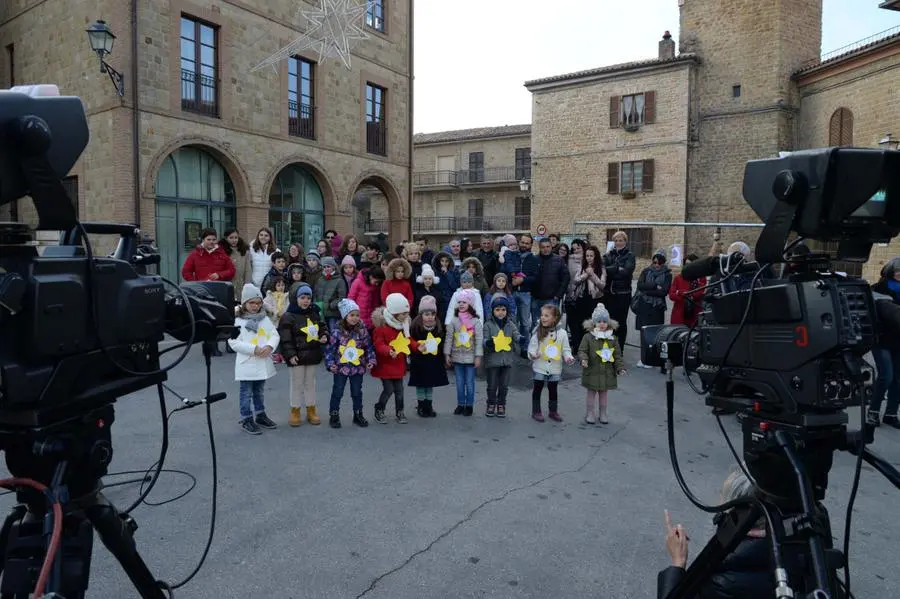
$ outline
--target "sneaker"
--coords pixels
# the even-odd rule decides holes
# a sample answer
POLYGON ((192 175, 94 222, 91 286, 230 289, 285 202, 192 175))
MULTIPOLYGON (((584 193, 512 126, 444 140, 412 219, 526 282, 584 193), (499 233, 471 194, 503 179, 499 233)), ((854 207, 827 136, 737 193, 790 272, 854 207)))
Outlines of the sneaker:
POLYGON ((384 410, 376 408, 374 412, 374 417, 375 421, 381 424, 387 424, 387 421, 384 410))
POLYGON ((340 419, 339 411, 331 411, 329 417, 329 424, 331 428, 338 429, 342 427, 340 419))
POLYGON ((536 421, 540 422, 544 422, 546 420, 541 412, 536 412, 532 414, 532 418, 536 421))
POLYGON ((486 410, 486 417, 490 418, 495 416, 496 414, 496 406, 492 404, 488 404, 486 410))
POLYGON ((638 361, 636 365, 639 368, 646 369, 650 369, 653 367, 644 364, 640 361, 638 361))
POLYGON ((252 435, 260 435, 262 431, 260 429, 257 425, 252 418, 248 418, 240 422, 241 427, 245 432, 252 435))
POLYGON ((268 429, 277 429, 277 424, 273 421, 263 412, 262 412, 257 415, 255 421, 258 426, 268 429))
POLYGON ((880 415, 879 411, 872 410, 868 410, 866 417, 866 424, 875 427, 879 427, 881 423, 880 415))
POLYGON ((466 406, 464 410, 464 416, 469 417, 473 415, 474 411, 474 410, 473 406, 466 406))
POLYGON ((593 425, 596 423, 596 419, 594 414, 588 413, 585 417, 585 423, 588 424, 593 425))
POLYGON ((556 422, 562 422, 563 420, 561 416, 558 412, 548 412, 548 417, 552 420, 556 422))
POLYGON ((369 423, 364 417, 362 411, 357 411, 359 412, 354 412, 353 419, 353 424, 354 424, 362 428, 368 427, 369 423))
POLYGON ((465 410, 464 406, 460 405, 458 405, 455 409, 453 413, 455 414, 453 415, 463 415, 465 410))
POLYGON ((407 424, 408 420, 403 411, 399 411, 396 413, 396 417, 397 423, 402 424, 407 424))
POLYGON ((900 429, 900 421, 897 414, 885 414, 882 420, 882 423, 893 428, 900 429))
POLYGON ((502 404, 498 404, 496 408, 496 417, 499 418, 505 418, 506 416, 506 406, 502 404))

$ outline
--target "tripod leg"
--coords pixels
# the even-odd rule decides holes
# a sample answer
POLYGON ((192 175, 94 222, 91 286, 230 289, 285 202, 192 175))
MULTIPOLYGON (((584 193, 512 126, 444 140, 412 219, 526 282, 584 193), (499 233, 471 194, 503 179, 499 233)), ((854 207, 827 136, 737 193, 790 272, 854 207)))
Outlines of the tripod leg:
POLYGON ((162 589, 137 551, 133 535, 136 526, 130 518, 123 519, 116 508, 99 491, 90 503, 82 507, 86 516, 97 531, 102 542, 121 565, 142 599, 167 599, 168 595, 162 589))

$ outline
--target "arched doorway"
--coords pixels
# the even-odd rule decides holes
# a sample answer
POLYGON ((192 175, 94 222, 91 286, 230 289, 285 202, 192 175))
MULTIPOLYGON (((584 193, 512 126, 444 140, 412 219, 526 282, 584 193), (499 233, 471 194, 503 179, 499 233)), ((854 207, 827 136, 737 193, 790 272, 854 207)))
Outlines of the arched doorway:
POLYGON ((408 238, 409 225, 407 211, 402 209, 399 193, 393 183, 381 174, 367 174, 360 177, 354 185, 350 203, 353 211, 353 229, 364 234, 372 240, 380 235, 387 235, 392 245, 408 238))
POLYGON ((272 183, 269 194, 269 224, 280 247, 286 247, 291 243, 300 242, 306 250, 314 249, 317 241, 322 238, 325 230, 324 223, 325 205, 323 192, 310 170, 300 164, 290 164, 281 170, 272 183))
POLYGON ((202 228, 213 227, 221 236, 227 228, 235 227, 236 220, 234 184, 225 169, 214 156, 200 147, 184 146, 174 151, 166 157, 159 169, 156 180, 156 241, 162 257, 159 273, 173 281, 179 281, 181 268, 188 253, 197 246, 199 233, 202 228))

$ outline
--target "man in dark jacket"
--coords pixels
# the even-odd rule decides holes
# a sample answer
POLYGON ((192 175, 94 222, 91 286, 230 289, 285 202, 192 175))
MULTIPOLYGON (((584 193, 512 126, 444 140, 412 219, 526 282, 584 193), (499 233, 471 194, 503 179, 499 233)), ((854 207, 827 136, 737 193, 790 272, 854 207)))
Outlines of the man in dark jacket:
POLYGON ((531 291, 532 299, 531 304, 532 322, 536 323, 540 317, 541 308, 548 304, 559 305, 567 290, 570 277, 567 266, 559 256, 552 253, 552 245, 549 239, 541 239, 539 246, 540 252, 538 258, 540 267, 539 272, 531 291))
POLYGON ((504 263, 498 270, 509 274, 516 305, 516 310, 520 334, 519 343, 524 357, 532 327, 531 310, 531 290, 539 271, 539 263, 537 258, 532 252, 533 237, 526 233, 520 237, 517 245, 509 235, 504 238, 505 245, 509 250, 518 252, 518 261, 504 259, 504 263), (518 268, 514 269, 510 266, 518 262, 518 268))
POLYGON ((486 272, 492 267, 492 263, 497 259, 497 252, 495 251, 493 238, 489 235, 483 235, 480 243, 480 247, 473 255, 480 261, 486 272))
POLYGON ((619 323, 616 333, 622 357, 624 354, 628 329, 627 325, 629 309, 632 297, 632 281, 636 265, 635 255, 627 248, 627 235, 622 231, 617 231, 612 238, 614 246, 604 257, 604 263, 607 273, 607 284, 604 298, 604 302, 611 317, 619 323))

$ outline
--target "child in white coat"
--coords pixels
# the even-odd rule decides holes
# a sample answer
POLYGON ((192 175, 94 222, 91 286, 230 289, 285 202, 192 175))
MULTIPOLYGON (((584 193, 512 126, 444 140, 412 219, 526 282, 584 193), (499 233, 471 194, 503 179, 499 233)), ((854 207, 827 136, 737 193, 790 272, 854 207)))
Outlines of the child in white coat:
POLYGON ((240 425, 245 432, 255 435, 261 434, 260 428, 273 429, 278 426, 265 414, 264 397, 265 381, 275 375, 275 368, 271 356, 279 344, 279 335, 276 326, 268 316, 263 307, 263 297, 258 287, 249 283, 244 285, 241 296, 241 303, 234 325, 240 329, 239 337, 229 340, 229 344, 236 354, 235 371, 235 378, 240 384, 240 425))

